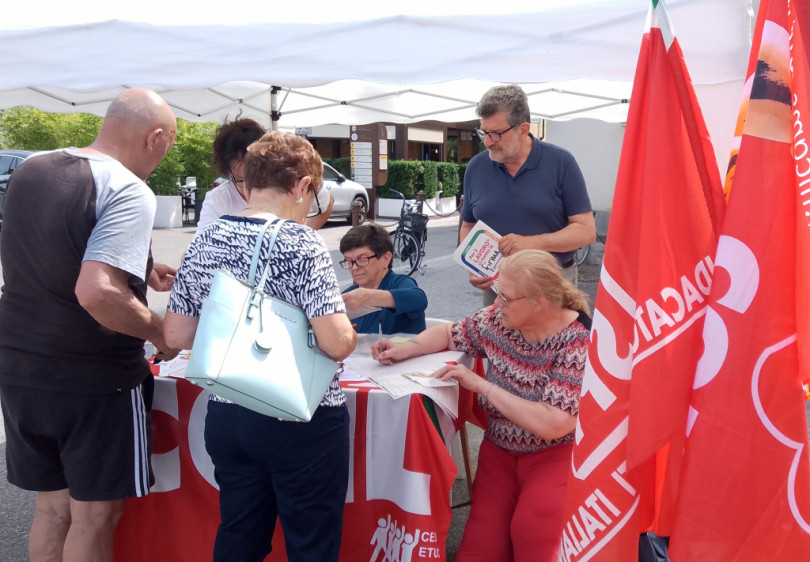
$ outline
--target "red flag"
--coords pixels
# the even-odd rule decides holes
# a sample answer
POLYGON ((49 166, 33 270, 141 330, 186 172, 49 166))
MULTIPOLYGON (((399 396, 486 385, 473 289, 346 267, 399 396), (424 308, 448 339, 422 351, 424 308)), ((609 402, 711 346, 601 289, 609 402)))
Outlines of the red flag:
POLYGON ((760 0, 757 16, 757 21, 751 47, 745 81, 742 94, 742 101, 740 106, 733 139, 729 163, 724 183, 724 192, 727 198, 730 191, 736 167, 736 162, 748 107, 748 101, 750 97, 751 87, 756 70, 758 55, 761 43, 761 36, 765 14, 767 13, 769 0, 760 0))
POLYGON ((646 530, 654 519, 656 455, 672 438, 682 443, 693 377, 699 357, 706 298, 710 292, 713 255, 725 205, 719 174, 709 138, 678 43, 673 33, 662 1, 653 1, 639 56, 612 209, 609 234, 596 301, 591 345, 584 379, 559 560, 636 560, 639 533, 646 530))
POLYGON ((715 260, 715 277, 704 327, 705 354, 697 368, 671 550, 674 560, 704 561, 735 560, 772 562, 810 560, 810 474, 807 425, 800 361, 808 361, 806 347, 800 354, 797 335, 807 316, 808 233, 810 229, 810 118, 807 47, 810 21, 807 2, 771 0, 761 26, 761 43, 726 216, 715 260))

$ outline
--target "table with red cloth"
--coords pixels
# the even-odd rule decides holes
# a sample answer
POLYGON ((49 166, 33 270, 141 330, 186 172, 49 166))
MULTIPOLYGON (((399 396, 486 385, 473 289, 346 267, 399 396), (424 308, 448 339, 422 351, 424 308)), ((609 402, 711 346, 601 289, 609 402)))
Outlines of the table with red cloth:
MULTIPOLYGON (((440 409, 433 420, 426 409, 423 395, 415 394, 395 400, 368 380, 342 381, 351 417, 351 437, 350 474, 344 515, 341 560, 379 562, 394 560, 405 562, 446 560, 445 541, 451 518, 450 493, 457 469, 447 448, 455 432, 454 421, 440 409)), ((152 461, 156 482, 147 498, 129 499, 115 536, 115 560, 120 561, 211 561, 215 534, 219 523, 218 492, 213 475, 213 466, 205 450, 203 431, 209 393, 180 378, 156 377, 155 395, 151 419, 154 443, 152 461)), ((281 529, 277 524, 268 561, 286 560, 281 529)), ((462 392, 460 408, 467 412, 472 401, 469 393, 462 392)))

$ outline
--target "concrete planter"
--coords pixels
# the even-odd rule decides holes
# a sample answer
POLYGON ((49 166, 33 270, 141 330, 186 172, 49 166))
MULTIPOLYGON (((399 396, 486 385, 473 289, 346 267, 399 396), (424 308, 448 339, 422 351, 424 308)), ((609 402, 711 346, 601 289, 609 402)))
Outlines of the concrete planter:
MULTIPOLYGON (((439 192, 435 198, 429 201, 430 206, 439 214, 444 215, 452 213, 456 208, 456 197, 440 197, 441 192, 439 192)), ((425 212, 429 215, 435 214, 428 208, 425 208, 425 212)))
POLYGON ((172 196, 156 196, 157 205, 154 222, 154 228, 179 228, 183 226, 182 215, 182 199, 180 195, 172 196))
POLYGON ((403 202, 401 199, 393 199, 377 198, 377 217, 394 218, 399 218, 403 202))
MULTIPOLYGON (((426 205, 423 206, 423 210, 428 216, 433 216, 437 213, 444 215, 453 212, 456 208, 456 197, 441 197, 437 196, 426 200, 426 205), (431 208, 437 212, 435 214, 431 208)), ((398 218, 403 204, 401 199, 391 199, 377 198, 377 217, 398 218)), ((408 200, 412 203, 416 200, 408 200)))

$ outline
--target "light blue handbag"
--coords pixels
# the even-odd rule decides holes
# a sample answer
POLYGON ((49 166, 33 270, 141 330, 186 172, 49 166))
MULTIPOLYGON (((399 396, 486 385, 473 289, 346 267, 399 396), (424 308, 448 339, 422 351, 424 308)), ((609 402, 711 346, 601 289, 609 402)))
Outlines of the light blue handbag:
MULTIPOLYGON (((258 283, 254 285, 262 242, 270 225, 269 220, 258 235, 250 268, 248 283, 241 281, 228 272, 220 270, 215 273, 209 295, 203 306, 186 372, 187 379, 226 399, 257 412, 284 420, 309 421, 326 392, 338 367, 337 363, 319 349, 310 323, 302 310, 263 292, 269 271, 269 261, 258 283)), ((271 233, 270 248, 271 253, 283 221, 275 220, 271 233)))

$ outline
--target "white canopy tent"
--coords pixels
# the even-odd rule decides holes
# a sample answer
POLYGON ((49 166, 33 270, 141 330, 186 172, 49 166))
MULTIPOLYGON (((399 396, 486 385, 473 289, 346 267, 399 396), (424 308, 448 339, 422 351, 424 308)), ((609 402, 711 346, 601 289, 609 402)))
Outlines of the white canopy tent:
MULTIPOLYGON (((432 120, 454 122, 475 119, 473 108, 482 93, 494 83, 517 82, 529 93, 534 118, 561 119, 588 117, 617 122, 624 121, 649 0, 513 0, 509 2, 411 0, 406 3, 375 3, 347 4, 321 1, 280 4, 248 0, 235 5, 206 4, 191 0, 145 0, 127 5, 111 3, 86 7, 54 0, 30 0, 4 12, 0 32, 0 109, 26 104, 51 112, 87 112, 103 114, 108 102, 127 86, 149 86, 162 94, 182 119, 221 121, 240 112, 269 124, 272 111, 281 127, 432 120)), ((751 20, 751 0, 671 0, 666 3, 710 126, 731 139, 729 116, 735 114, 748 55, 751 20), (723 124, 712 127, 713 115, 723 115, 723 124)))

